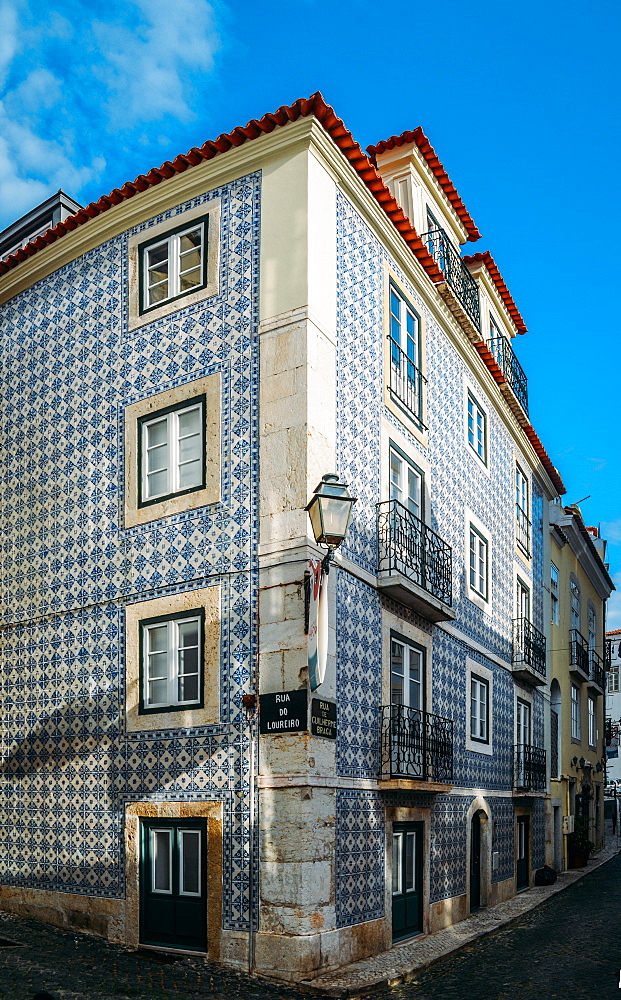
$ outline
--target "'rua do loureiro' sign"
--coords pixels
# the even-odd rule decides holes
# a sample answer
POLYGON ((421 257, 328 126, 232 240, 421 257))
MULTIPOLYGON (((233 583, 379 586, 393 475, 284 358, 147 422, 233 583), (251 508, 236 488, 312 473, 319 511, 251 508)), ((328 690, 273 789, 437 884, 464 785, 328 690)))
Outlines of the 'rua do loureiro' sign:
POLYGON ((337 710, 335 702, 323 699, 313 698, 311 704, 311 734, 329 739, 336 739, 337 731, 337 710))
POLYGON ((292 732, 308 731, 307 710, 307 693, 305 688, 291 691, 264 694, 260 695, 259 703, 260 733, 266 735, 280 735, 292 732))

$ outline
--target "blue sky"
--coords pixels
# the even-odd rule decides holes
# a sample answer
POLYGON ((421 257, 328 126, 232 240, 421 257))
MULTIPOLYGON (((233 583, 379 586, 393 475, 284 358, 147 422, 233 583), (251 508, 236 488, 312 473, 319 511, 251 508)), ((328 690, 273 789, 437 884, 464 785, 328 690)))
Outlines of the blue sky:
POLYGON ((618 590, 609 604, 609 628, 621 628, 621 525, 618 398, 614 386, 621 378, 621 350, 616 288, 621 270, 619 175, 620 167, 618 54, 621 40, 621 5, 613 3, 582 4, 573 0, 515 3, 446 1, 440 5, 398 0, 388 6, 342 0, 337 4, 300 0, 296 3, 183 0, 0 0, 0 229, 60 187, 83 203, 221 132, 320 89, 363 146, 422 124, 484 237, 471 250, 490 249, 530 330, 514 347, 528 375, 531 419, 567 485, 566 503, 591 495, 581 506, 587 524, 601 524, 618 590))

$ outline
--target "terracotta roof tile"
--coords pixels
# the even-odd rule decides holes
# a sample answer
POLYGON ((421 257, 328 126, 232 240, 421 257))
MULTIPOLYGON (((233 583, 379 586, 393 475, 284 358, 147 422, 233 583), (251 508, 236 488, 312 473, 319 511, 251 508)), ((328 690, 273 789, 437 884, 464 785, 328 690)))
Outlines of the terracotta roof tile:
POLYGON ((482 262, 486 267, 491 278, 497 289, 499 294, 509 313, 518 333, 523 334, 527 332, 527 328, 521 315, 518 310, 505 282, 490 252, 486 251, 462 258, 465 264, 482 262))
POLYGON ((481 235, 452 182, 424 132, 420 126, 412 131, 405 131, 399 136, 393 136, 374 145, 368 146, 366 151, 374 163, 377 155, 389 150, 413 143, 417 146, 446 196, 464 228, 468 234, 468 240, 473 241, 478 240, 481 235))

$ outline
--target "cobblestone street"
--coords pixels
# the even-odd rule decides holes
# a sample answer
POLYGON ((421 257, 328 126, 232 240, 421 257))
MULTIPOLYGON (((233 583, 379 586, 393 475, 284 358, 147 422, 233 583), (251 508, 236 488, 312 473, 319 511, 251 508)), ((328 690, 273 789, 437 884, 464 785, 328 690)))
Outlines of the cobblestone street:
MULTIPOLYGON (((618 913, 621 890, 621 854, 503 929, 446 957, 410 983, 377 992, 360 994, 367 1000, 500 1000, 610 1000, 618 998, 621 961, 621 920, 618 913)), ((6 943, 0 949, 0 999, 5 1000, 30 1000, 39 991, 47 990, 57 1000, 247 1000, 300 1000, 309 993, 257 980, 185 959, 172 963, 121 949, 96 938, 62 931, 0 913, 0 935, 6 943)))

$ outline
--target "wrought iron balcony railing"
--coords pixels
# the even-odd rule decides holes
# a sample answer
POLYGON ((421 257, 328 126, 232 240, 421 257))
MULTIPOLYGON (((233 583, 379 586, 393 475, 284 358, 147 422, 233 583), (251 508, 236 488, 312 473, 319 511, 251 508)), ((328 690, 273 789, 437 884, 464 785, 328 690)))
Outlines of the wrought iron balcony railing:
POLYGON ((514 746, 514 788, 519 791, 544 791, 546 787, 546 749, 524 744, 514 746))
POLYGON ((513 619, 513 665, 527 664, 545 680, 546 674, 546 637, 526 618, 513 619))
POLYGON ((526 513, 520 506, 516 504, 516 539, 518 543, 527 555, 530 555, 531 522, 526 513))
POLYGON ((488 345, 491 352, 524 411, 528 413, 528 399, 527 378, 507 338, 503 336, 489 339, 488 345))
POLYGON ((415 364, 392 337, 389 337, 390 363, 390 391, 417 420, 422 426, 423 410, 423 387, 426 380, 415 364))
POLYGON ((589 654, 588 643, 577 629, 570 629, 570 666, 576 667, 588 677, 589 675, 589 654))
POLYGON ((602 691, 604 690, 606 674, 604 661, 600 655, 595 650, 591 649, 589 652, 590 662, 589 677, 590 681, 598 686, 602 691))
POLYGON ((443 229, 437 228, 422 235, 421 239, 426 245, 445 277, 448 284, 476 327, 480 330, 480 304, 477 284, 443 229))
POLYGON ((410 779, 434 782, 451 782, 453 775, 453 721, 448 719, 401 705, 382 706, 382 773, 385 777, 410 779))
POLYGON ((378 574, 398 572, 447 605, 452 603, 452 548, 421 520, 395 499, 377 504, 378 574))

